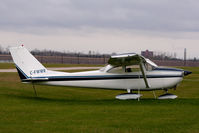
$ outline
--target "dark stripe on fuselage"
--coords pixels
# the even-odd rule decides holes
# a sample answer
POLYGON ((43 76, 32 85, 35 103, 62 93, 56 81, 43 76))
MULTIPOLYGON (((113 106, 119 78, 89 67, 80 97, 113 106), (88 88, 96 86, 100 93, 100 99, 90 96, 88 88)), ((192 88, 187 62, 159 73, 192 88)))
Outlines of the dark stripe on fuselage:
MULTIPOLYGON (((143 76, 141 75, 105 75, 101 76, 61 76, 45 77, 37 77, 40 78, 47 78, 49 79, 44 81, 75 81, 90 80, 106 80, 121 79, 143 79, 143 76)), ((170 78, 183 77, 183 75, 149 75, 145 76, 149 79, 152 78, 170 78)), ((45 80, 34 80, 34 82, 40 82, 45 80)), ((32 79, 36 79, 38 78, 34 78, 32 79)), ((27 81, 25 82, 29 82, 31 81, 27 81)))
POLYGON ((175 72, 184 71, 182 69, 172 68, 157 68, 159 67, 155 68, 154 70, 161 71, 177 71, 175 72))

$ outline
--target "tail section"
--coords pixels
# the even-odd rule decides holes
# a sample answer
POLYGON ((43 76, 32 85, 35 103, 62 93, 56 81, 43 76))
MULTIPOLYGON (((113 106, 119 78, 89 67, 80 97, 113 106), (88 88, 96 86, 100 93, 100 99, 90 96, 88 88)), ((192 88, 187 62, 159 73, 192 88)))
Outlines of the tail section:
POLYGON ((33 77, 41 76, 46 74, 47 73, 47 69, 30 53, 24 46, 20 46, 18 47, 14 47, 10 48, 10 52, 14 62, 16 66, 16 68, 18 72, 21 79, 22 80, 31 79, 33 77))

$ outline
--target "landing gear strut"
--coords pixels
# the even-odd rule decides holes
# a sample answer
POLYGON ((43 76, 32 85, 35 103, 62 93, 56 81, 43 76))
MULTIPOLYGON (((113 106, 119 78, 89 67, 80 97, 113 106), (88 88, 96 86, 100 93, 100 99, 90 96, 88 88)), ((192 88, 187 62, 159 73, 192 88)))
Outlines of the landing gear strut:
POLYGON ((153 89, 153 94, 155 99, 157 99, 156 95, 154 90, 153 89))

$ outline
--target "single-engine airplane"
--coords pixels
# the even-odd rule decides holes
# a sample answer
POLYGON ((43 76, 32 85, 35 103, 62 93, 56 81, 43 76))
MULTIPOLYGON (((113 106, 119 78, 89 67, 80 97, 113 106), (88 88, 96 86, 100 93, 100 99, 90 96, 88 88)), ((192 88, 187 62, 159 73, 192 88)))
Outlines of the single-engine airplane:
POLYGON ((166 68, 158 67, 155 63, 148 59, 138 54, 132 53, 122 54, 111 56, 108 62, 108 65, 104 67, 99 70, 91 71, 70 73, 47 70, 22 44, 22 46, 10 48, 10 52, 17 69, 20 78, 23 83, 32 83, 34 89, 34 84, 50 85, 61 86, 86 87, 93 88, 110 89, 121 90, 127 90, 127 92, 116 96, 116 99, 124 100, 129 99, 137 99, 139 100, 141 96, 140 91, 153 91, 154 97, 156 98, 155 94, 155 90, 165 90, 165 94, 158 97, 158 99, 174 99, 178 96, 168 93, 168 89, 175 89, 179 83, 183 80, 183 77, 192 73, 189 71, 185 71, 181 69, 170 68, 166 68), (138 91, 138 93, 133 93, 133 91, 138 91))

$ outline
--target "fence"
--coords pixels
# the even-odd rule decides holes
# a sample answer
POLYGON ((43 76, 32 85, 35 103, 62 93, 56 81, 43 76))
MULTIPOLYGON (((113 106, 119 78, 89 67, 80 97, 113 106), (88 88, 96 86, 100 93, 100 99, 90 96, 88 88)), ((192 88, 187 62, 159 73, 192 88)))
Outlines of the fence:
POLYGON ((108 60, 108 58, 104 57, 74 57, 58 56, 34 56, 42 63, 48 63, 63 64, 106 64, 108 60))
MULTIPOLYGON (((62 64, 107 64, 109 58, 105 57, 77 57, 59 56, 35 56, 41 63, 62 64)), ((157 65, 164 66, 186 66, 195 67, 199 67, 199 61, 186 61, 186 65, 185 62, 182 60, 153 60, 157 65)), ((10 55, 0 55, 0 62, 12 62, 12 59, 10 55)))
POLYGON ((9 55, 0 55, 0 62, 12 62, 12 57, 9 55))

